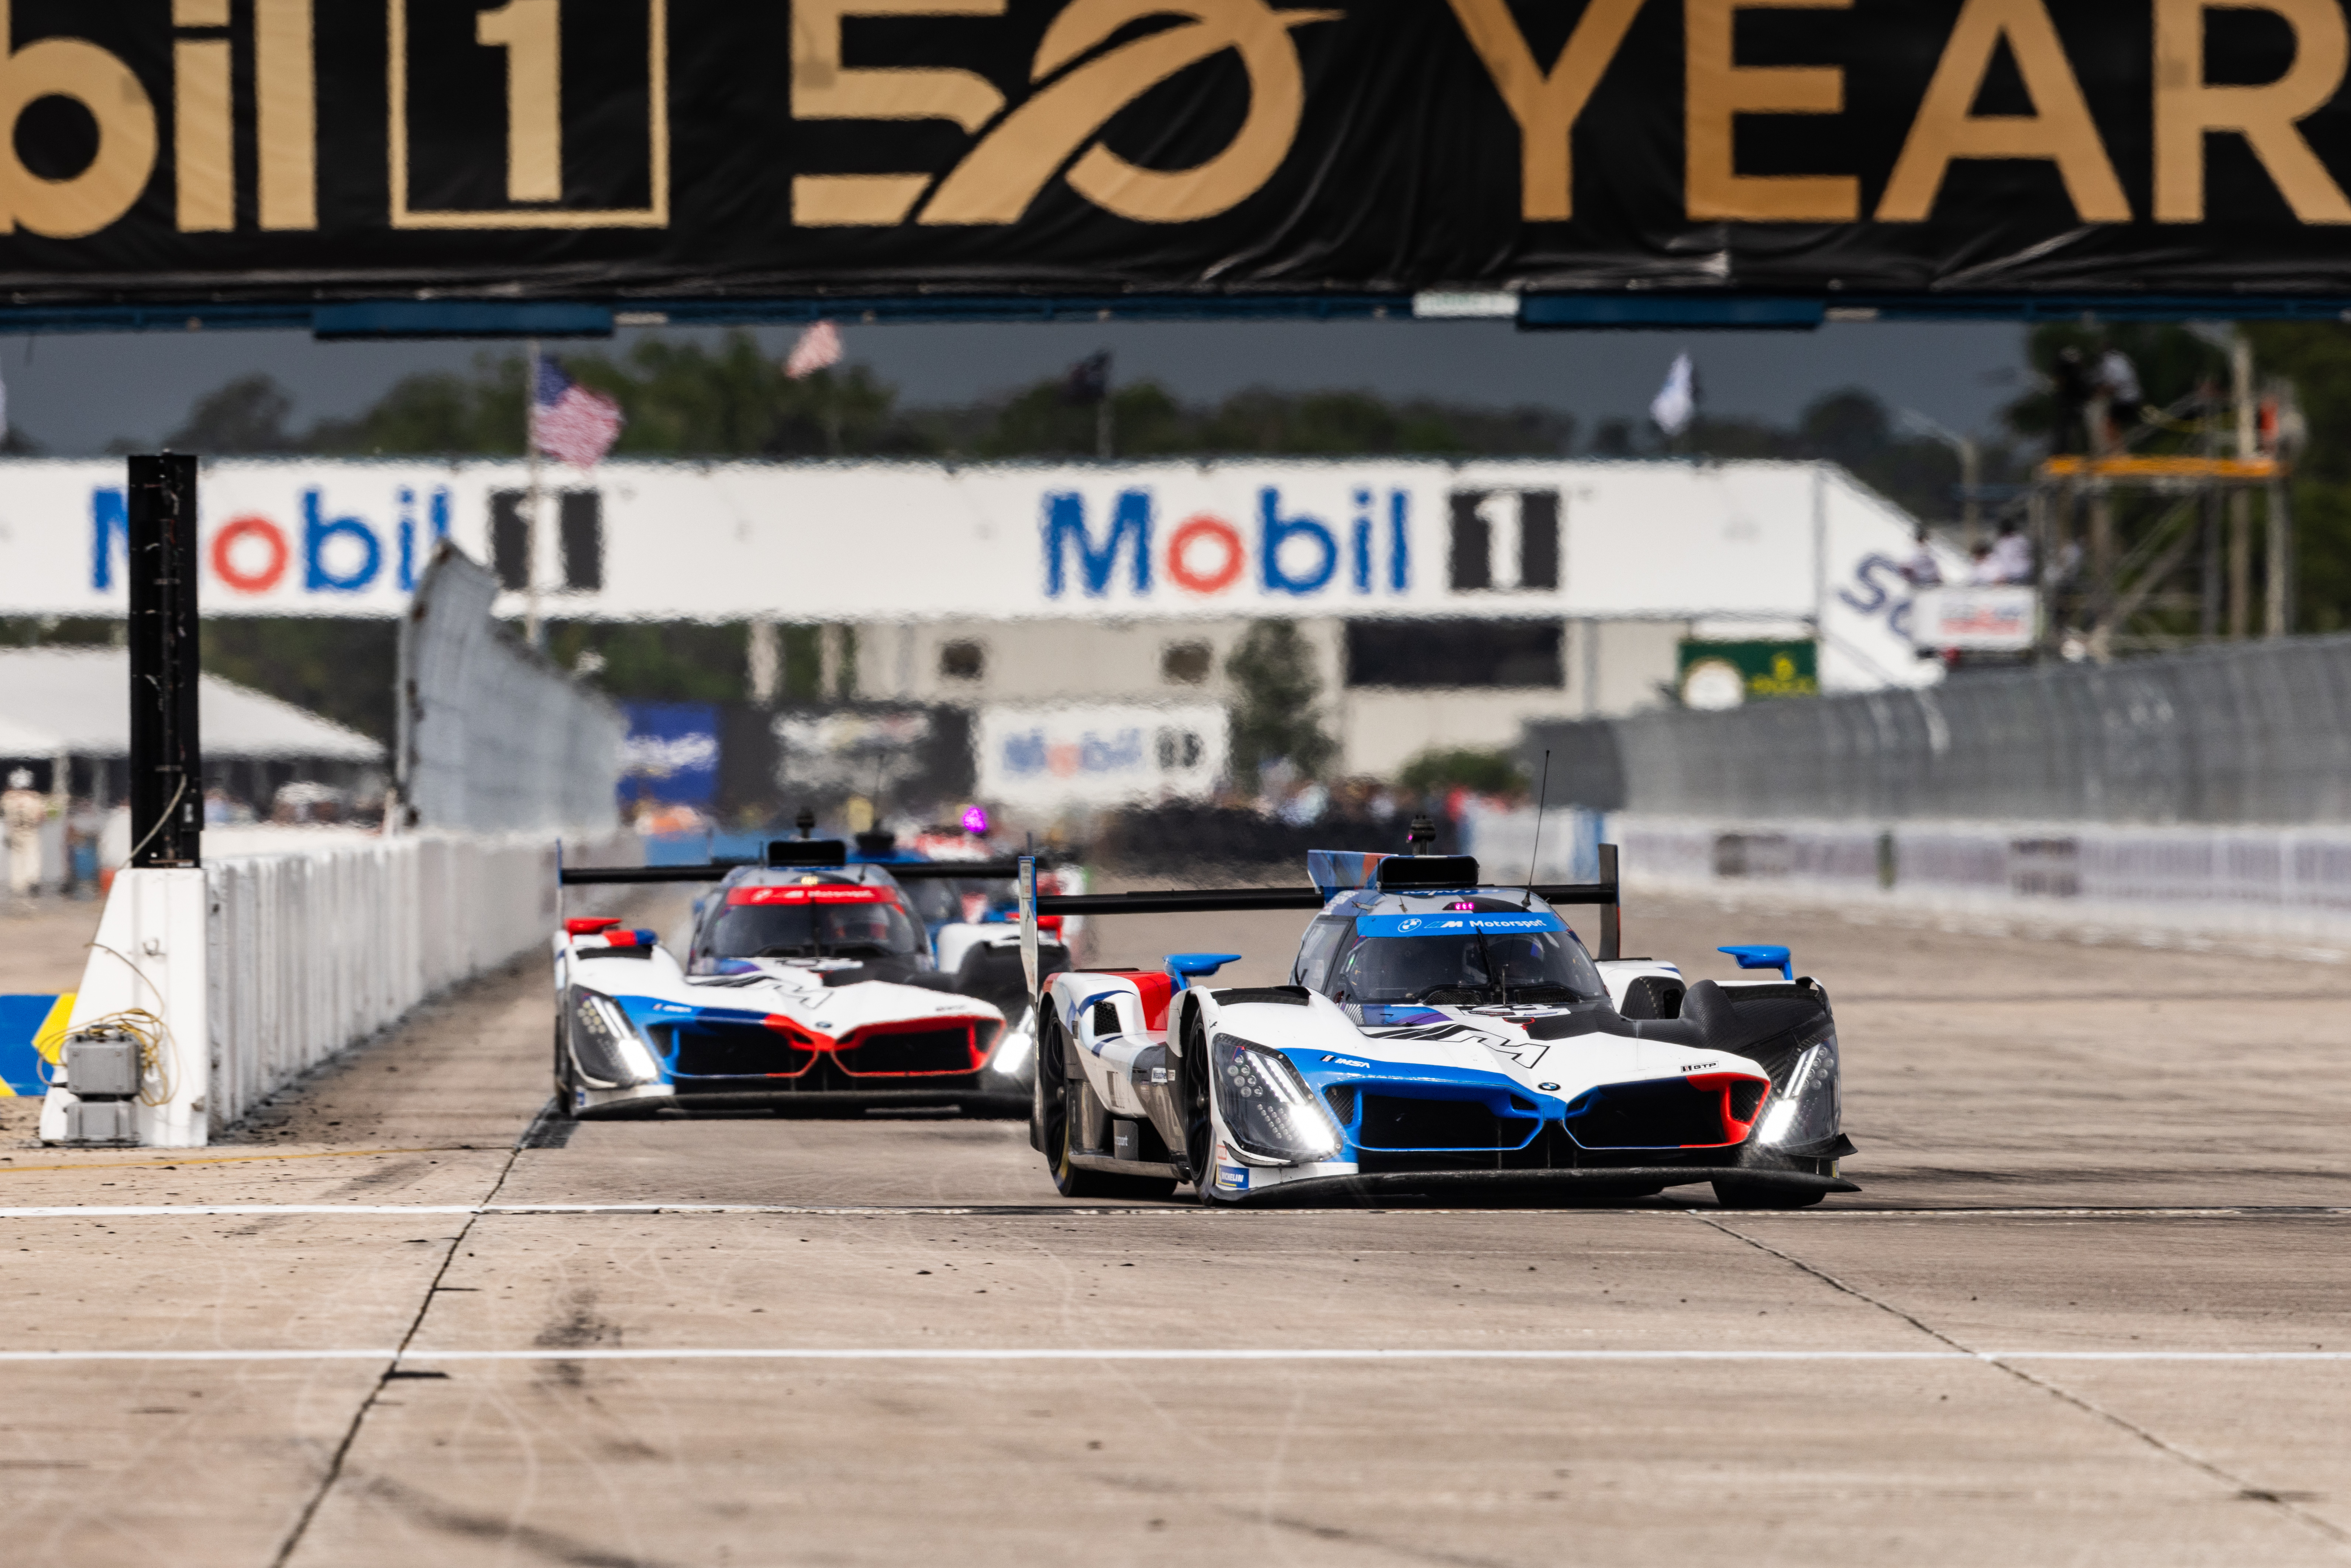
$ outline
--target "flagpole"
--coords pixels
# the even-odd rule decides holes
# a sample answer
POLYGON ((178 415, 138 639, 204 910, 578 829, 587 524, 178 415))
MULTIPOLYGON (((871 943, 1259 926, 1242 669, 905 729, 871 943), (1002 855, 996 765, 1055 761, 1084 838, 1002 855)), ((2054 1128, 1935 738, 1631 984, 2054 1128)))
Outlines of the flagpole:
POLYGON ((540 600, 536 570, 540 539, 542 498, 541 459, 536 429, 537 388, 539 377, 540 346, 538 339, 528 340, 528 361, 526 370, 526 437, 528 487, 525 519, 524 579, 526 642, 533 650, 544 651, 540 600))

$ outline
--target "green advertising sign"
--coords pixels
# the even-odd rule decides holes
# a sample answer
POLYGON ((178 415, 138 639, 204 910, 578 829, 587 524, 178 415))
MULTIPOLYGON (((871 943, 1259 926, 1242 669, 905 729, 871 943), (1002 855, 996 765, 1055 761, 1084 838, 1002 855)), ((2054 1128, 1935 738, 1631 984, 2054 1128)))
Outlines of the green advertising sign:
POLYGON ((1811 641, 1686 641, 1678 646, 1677 687, 1686 706, 1709 710, 1730 708, 1754 699, 1819 695, 1816 646, 1811 641))

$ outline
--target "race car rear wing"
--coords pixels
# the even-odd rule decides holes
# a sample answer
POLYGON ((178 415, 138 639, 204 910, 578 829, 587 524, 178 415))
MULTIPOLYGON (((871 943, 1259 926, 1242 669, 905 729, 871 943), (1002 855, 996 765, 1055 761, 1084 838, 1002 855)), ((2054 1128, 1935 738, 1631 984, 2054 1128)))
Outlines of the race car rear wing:
MULTIPOLYGON (((1031 995, 1037 991, 1039 960, 1038 917, 1053 915, 1243 912, 1276 910, 1322 910, 1329 899, 1321 888, 1249 888, 1217 890, 1161 890, 1101 894, 1038 894, 1035 888, 1036 861, 1025 855, 1015 862, 1023 962, 1031 995)), ((1552 904, 1592 904, 1601 907, 1598 959, 1612 960, 1621 956, 1621 900, 1618 845, 1597 845, 1599 880, 1589 883, 1532 884, 1531 892, 1552 904)))
MULTIPOLYGON (((565 886, 720 882, 732 871, 760 863, 746 860, 721 860, 704 863, 633 867, 559 867, 559 882, 565 886)), ((1017 877, 1018 863, 1010 861, 914 862, 855 862, 848 865, 878 865, 901 881, 966 879, 977 880, 1004 880, 1017 877)))
POLYGON ((864 860, 851 862, 836 842, 784 840, 772 842, 762 861, 715 859, 706 862, 632 867, 577 867, 565 864, 559 841, 556 852, 557 908, 559 922, 565 914, 563 889, 581 885, 639 885, 720 882, 736 870, 754 865, 774 868, 803 865, 810 869, 846 870, 852 865, 878 865, 901 881, 960 880, 1004 880, 1017 877, 1020 862, 1008 860, 910 862, 864 860))

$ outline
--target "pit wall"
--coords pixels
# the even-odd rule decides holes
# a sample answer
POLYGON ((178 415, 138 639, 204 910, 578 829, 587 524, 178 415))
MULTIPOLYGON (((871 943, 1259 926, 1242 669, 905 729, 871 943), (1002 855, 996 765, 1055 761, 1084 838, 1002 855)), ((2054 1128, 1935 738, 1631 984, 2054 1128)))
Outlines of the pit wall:
POLYGON ((2118 826, 2074 822, 1746 821, 1614 813, 1602 831, 1622 848, 1624 876, 1631 888, 1731 897, 1745 904, 1781 899, 1812 904, 1992 913, 2074 926, 2290 940, 2351 948, 2351 827, 2118 826))
MULTIPOLYGON (((320 1063, 392 1026, 423 1000, 545 944, 557 920, 554 836, 426 832, 391 838, 330 830, 257 830, 208 833, 202 872, 123 872, 101 916, 99 943, 73 1008, 71 1028, 130 1007, 162 1012, 170 1026, 174 1063, 168 1099, 133 1113, 140 1143, 162 1146, 198 1145, 250 1113, 268 1094, 320 1063)), ((614 833, 566 844, 566 860, 572 864, 642 864, 643 848, 634 835, 614 833)), ((63 1138, 65 1092, 57 1090, 44 1108, 42 1136, 63 1138)))

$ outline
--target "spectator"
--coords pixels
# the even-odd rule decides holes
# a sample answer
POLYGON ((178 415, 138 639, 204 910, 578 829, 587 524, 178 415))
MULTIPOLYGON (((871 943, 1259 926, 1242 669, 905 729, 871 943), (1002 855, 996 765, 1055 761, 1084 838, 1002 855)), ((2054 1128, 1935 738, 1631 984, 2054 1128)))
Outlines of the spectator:
POLYGON ((2002 523, 1989 557, 1992 569, 1989 582, 2009 585, 2030 585, 2033 577, 2033 562, 2032 546, 2014 521, 2002 523))
POLYGON ((1915 533, 1915 549, 1900 568, 1902 576, 1913 588, 1928 588, 1941 585, 1943 580, 1940 567, 1930 547, 1928 530, 1922 525, 1915 533))
POLYGON ((7 790, 0 794, 0 823, 5 823, 9 893, 17 898, 27 898, 37 892, 40 883, 42 865, 40 831, 48 815, 48 799, 33 789, 34 776, 28 769, 18 768, 9 775, 7 790))
POLYGON ((1970 550, 1970 564, 1968 580, 1970 586, 1990 586, 1997 583, 1996 568, 1992 559, 1992 546, 1979 541, 1970 550))

